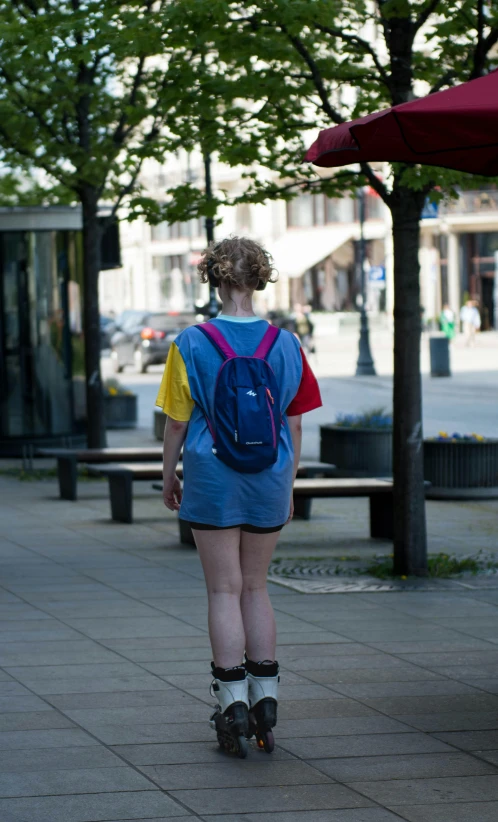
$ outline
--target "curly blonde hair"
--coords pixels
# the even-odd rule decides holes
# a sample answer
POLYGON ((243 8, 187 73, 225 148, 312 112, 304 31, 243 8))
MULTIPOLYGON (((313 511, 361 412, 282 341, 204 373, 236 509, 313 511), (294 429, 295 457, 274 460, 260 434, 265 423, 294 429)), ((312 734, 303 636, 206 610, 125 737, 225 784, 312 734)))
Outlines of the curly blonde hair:
POLYGON ((223 283, 238 290, 245 291, 263 290, 268 282, 275 282, 277 278, 273 267, 271 255, 258 243, 248 238, 242 237, 231 237, 210 245, 203 253, 198 269, 201 282, 208 283, 210 273, 219 287, 223 283))

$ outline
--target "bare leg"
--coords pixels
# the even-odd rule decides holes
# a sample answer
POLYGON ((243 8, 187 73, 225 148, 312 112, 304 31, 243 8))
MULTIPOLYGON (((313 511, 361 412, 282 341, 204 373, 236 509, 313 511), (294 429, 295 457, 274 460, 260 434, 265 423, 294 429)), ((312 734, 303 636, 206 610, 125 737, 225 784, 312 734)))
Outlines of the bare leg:
POLYGON ((242 585, 242 576, 240 564, 240 544, 241 536, 240 527, 213 531, 193 530, 194 535, 204 572, 208 596, 208 624, 214 662, 216 666, 227 668, 242 665, 245 643, 245 636, 240 604, 242 585))
POLYGON ((267 574, 270 561, 281 532, 266 534, 254 534, 242 531, 241 538, 241 556, 242 584, 241 607, 246 639, 246 656, 253 661, 274 660, 276 645, 276 630, 274 614, 267 589, 267 574))

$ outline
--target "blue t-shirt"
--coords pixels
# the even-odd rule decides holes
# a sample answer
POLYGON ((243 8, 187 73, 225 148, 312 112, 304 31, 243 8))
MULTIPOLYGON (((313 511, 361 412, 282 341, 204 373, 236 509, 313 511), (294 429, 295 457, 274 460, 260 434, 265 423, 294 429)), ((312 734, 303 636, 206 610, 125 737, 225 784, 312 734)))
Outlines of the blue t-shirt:
MULTIPOLYGON (((284 524, 289 517, 293 478, 293 446, 285 412, 299 390, 303 367, 299 341, 288 331, 282 330, 268 358, 279 385, 283 423, 277 461, 274 465, 257 474, 244 474, 231 469, 212 453, 213 441, 203 409, 213 418, 213 409, 215 382, 223 360, 211 342, 194 326, 183 331, 175 341, 186 367, 191 396, 195 404, 189 423, 183 454, 184 486, 180 517, 188 521, 225 527, 247 524, 260 527, 274 527, 284 524)), ((223 318, 212 320, 238 355, 251 356, 261 341, 268 326, 267 322, 258 318, 240 318, 233 321, 223 318)))

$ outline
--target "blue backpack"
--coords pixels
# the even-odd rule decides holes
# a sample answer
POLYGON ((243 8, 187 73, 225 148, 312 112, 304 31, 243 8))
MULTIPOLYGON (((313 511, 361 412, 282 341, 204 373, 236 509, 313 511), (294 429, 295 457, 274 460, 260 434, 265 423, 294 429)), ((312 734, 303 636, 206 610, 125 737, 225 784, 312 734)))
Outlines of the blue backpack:
POLYGON ((213 440, 213 454, 231 468, 242 473, 258 473, 274 464, 277 460, 282 421, 279 391, 275 375, 266 360, 281 331, 270 325, 253 356, 238 356, 225 339, 218 327, 210 322, 195 326, 207 337, 223 358, 216 380, 214 398, 214 417, 212 421, 204 411, 213 440))

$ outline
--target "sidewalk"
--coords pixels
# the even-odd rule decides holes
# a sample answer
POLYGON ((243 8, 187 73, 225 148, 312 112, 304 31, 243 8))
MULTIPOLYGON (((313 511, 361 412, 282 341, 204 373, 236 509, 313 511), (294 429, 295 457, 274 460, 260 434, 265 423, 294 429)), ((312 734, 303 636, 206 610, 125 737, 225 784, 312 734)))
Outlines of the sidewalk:
MULTIPOLYGON (((105 483, 81 483, 79 503, 59 502, 54 481, 26 483, 0 476, 0 704, 0 821, 7 822, 100 822, 195 820, 210 822, 267 822, 320 822, 496 822, 498 812, 498 590, 305 595, 271 584, 277 619, 282 680, 276 750, 271 757, 252 748, 246 762, 222 755, 207 721, 213 701, 208 692, 210 652, 206 629, 206 601, 200 565, 195 550, 178 547, 176 522, 149 489, 138 489, 135 526, 111 524, 105 483)), ((279 556, 334 553, 338 550, 386 550, 389 546, 368 541, 362 500, 319 505, 311 523, 291 524, 283 538, 279 556)), ((497 550, 498 502, 463 505, 428 504, 432 547, 474 551, 479 544, 497 550)))

